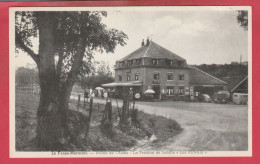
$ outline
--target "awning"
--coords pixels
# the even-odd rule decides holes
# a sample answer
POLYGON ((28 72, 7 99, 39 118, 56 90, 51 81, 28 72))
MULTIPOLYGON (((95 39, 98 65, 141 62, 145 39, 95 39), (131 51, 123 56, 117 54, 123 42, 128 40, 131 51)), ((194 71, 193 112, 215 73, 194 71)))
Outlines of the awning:
POLYGON ((103 90, 105 88, 99 87, 94 88, 97 90, 103 90))
POLYGON ((154 90, 150 89, 147 90, 143 93, 148 94, 154 94, 156 92, 154 90))
POLYGON ((133 86, 141 86, 142 84, 142 82, 140 81, 135 81, 137 82, 123 83, 118 83, 114 82, 114 83, 103 84, 102 87, 110 87, 125 86, 130 86, 128 87, 133 86))

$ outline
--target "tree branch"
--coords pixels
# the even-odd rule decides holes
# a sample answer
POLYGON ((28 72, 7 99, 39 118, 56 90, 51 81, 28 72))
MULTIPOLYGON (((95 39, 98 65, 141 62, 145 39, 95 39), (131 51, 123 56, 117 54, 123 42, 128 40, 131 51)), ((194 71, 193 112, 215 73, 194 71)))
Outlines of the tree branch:
POLYGON ((82 66, 84 54, 85 52, 85 44, 86 38, 84 38, 85 34, 85 32, 83 28, 83 25, 84 19, 83 19, 85 15, 81 13, 80 16, 80 24, 81 34, 78 39, 77 42, 77 50, 72 64, 71 69, 68 74, 68 76, 65 85, 69 86, 73 86, 80 71, 80 67, 82 66))
POLYGON ((33 52, 30 48, 26 46, 17 32, 15 34, 15 42, 16 46, 17 46, 27 53, 30 57, 31 55, 31 58, 35 61, 37 65, 39 64, 39 60, 40 60, 39 56, 33 52))
POLYGON ((84 54, 84 50, 85 48, 83 44, 81 42, 81 46, 78 48, 82 50, 77 50, 80 51, 76 53, 74 59, 71 69, 68 74, 68 77, 66 82, 69 86, 70 85, 75 82, 78 75, 80 71, 80 68, 82 65, 84 54))

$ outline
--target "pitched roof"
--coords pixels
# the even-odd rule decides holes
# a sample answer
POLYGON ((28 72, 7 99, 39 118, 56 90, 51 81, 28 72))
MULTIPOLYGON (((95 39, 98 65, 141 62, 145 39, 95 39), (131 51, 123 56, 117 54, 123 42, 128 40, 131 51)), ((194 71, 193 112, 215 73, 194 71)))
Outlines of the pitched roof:
POLYGON ((249 77, 247 76, 229 76, 227 77, 220 77, 220 79, 221 79, 226 82, 227 82, 228 86, 228 88, 231 92, 235 89, 244 81, 249 77))
POLYGON ((151 40, 149 45, 145 45, 139 48, 125 57, 120 60, 121 61, 136 59, 143 57, 146 57, 158 59, 161 58, 172 59, 184 61, 185 59, 166 49, 152 41, 151 40))
POLYGON ((245 78, 232 89, 231 92, 232 92, 236 89, 245 81, 248 82, 245 80, 248 80, 248 76, 245 78))
POLYGON ((190 68, 189 71, 189 76, 190 74, 189 78, 190 84, 195 85, 227 85, 227 83, 221 80, 220 79, 213 76, 195 67, 188 67, 190 68))

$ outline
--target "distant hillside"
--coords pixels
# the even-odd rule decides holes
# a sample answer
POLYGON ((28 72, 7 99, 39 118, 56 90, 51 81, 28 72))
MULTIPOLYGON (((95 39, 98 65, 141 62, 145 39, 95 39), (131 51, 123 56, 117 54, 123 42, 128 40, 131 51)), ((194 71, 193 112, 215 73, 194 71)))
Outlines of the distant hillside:
POLYGON ((247 76, 248 74, 248 67, 247 65, 231 64, 218 65, 214 64, 209 65, 205 64, 201 64, 203 65, 190 65, 191 67, 195 67, 207 73, 216 77, 223 77, 240 76, 247 76))

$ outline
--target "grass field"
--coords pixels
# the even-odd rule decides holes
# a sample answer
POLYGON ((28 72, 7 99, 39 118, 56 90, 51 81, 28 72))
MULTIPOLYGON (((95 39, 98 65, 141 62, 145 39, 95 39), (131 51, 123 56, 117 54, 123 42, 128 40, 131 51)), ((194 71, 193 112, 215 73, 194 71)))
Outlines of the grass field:
MULTIPOLYGON (((126 151, 139 146, 140 143, 155 144, 159 146, 164 143, 167 139, 177 135, 177 134, 181 133, 182 129, 176 121, 159 116, 147 114, 141 111, 138 112, 138 117, 140 120, 143 128, 137 128, 133 126, 130 126, 124 129, 120 127, 117 118, 117 110, 113 107, 113 133, 114 133, 113 137, 109 137, 100 130, 100 125, 104 109, 104 105, 94 103, 90 127, 88 136, 82 137, 79 132, 84 124, 84 119, 88 114, 88 103, 85 108, 81 107, 77 107, 77 101, 71 100, 69 104, 70 110, 69 124, 71 132, 77 140, 76 144, 74 143, 69 143, 65 149, 71 151, 75 150, 80 151, 126 151), (146 133, 153 134, 151 138, 146 133)), ((36 135, 37 119, 36 114, 39 101, 39 95, 37 94, 17 90, 16 93, 15 125, 16 139, 16 151, 40 151, 45 150, 36 146, 34 139, 36 135)))

